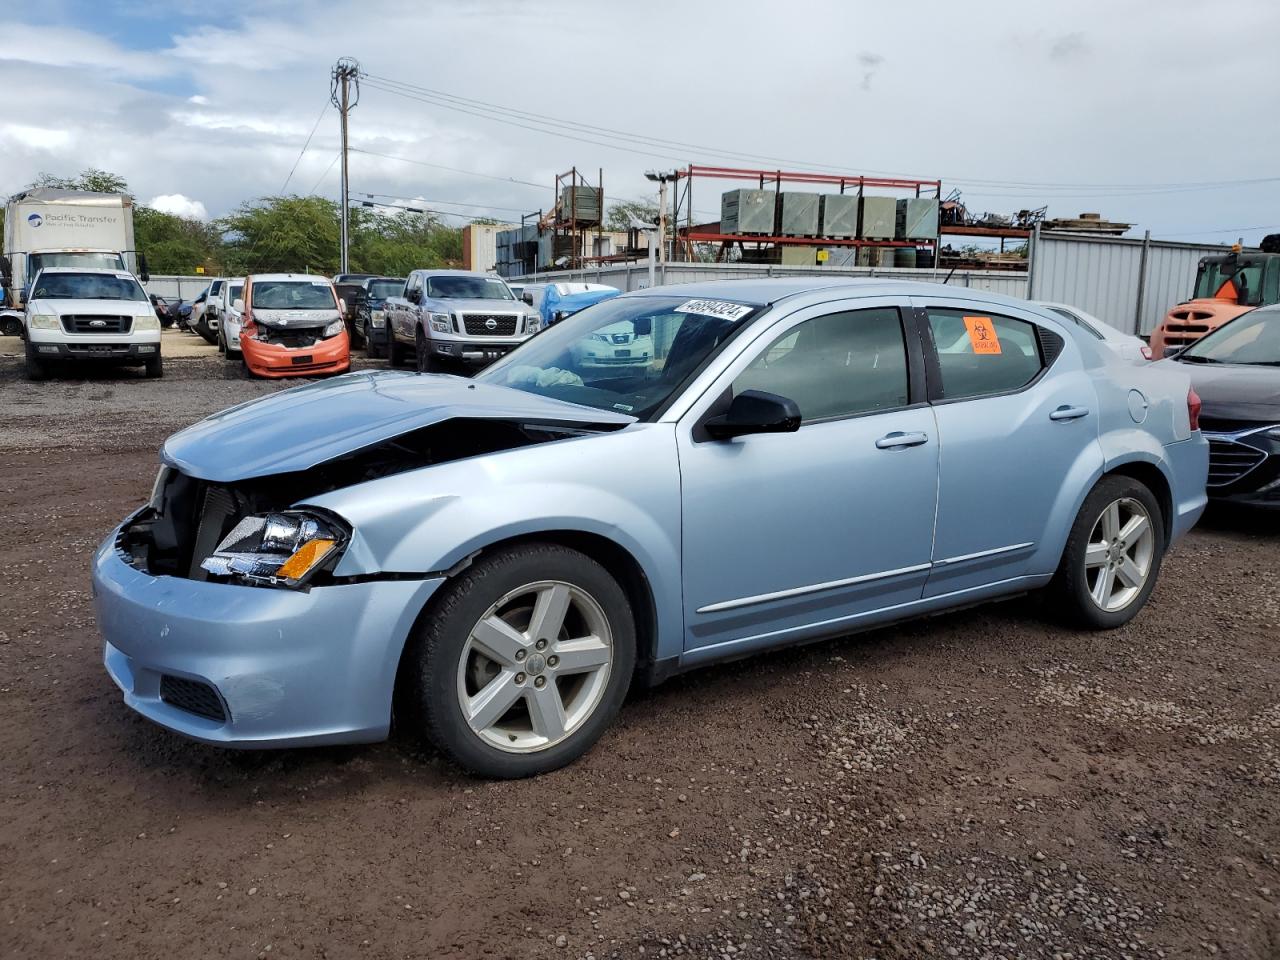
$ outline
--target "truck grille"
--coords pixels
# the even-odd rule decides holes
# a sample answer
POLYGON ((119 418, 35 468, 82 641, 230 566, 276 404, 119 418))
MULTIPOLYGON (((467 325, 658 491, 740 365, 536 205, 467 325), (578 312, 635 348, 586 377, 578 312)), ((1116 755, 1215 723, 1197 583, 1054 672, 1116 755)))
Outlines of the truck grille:
POLYGON ((164 702, 187 712, 218 722, 225 722, 227 718, 222 703, 215 690, 209 684, 169 675, 162 675, 160 683, 160 699, 164 702))
POLYGON ((1262 463, 1268 454, 1255 448, 1229 440, 1209 437, 1210 450, 1207 486, 1212 487, 1224 486, 1238 480, 1262 463))
POLYGON ((78 334, 121 334, 130 332, 132 325, 132 317, 128 316, 102 315, 63 315, 60 320, 65 333, 78 334))
POLYGON ((510 314, 463 313, 461 316, 466 334, 470 336, 495 336, 510 337, 516 334, 519 315, 510 314))

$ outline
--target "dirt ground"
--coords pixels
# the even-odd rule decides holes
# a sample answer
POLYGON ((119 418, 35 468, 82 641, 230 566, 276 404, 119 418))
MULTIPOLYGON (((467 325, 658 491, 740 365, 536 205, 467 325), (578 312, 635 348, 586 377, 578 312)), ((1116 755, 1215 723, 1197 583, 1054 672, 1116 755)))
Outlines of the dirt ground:
POLYGON ((0 571, 0 957, 518 958, 655 957, 1275 958, 1280 955, 1280 596, 1280 517, 1214 511, 1169 558, 1151 604, 1127 629, 1084 635, 1046 622, 1033 600, 1008 602, 693 673, 629 701, 616 727, 577 765, 531 782, 489 783, 469 779, 408 736, 370 747, 239 754, 190 743, 131 714, 103 670, 89 595, 88 560, 102 535, 147 495, 165 435, 220 407, 278 387, 245 381, 219 358, 172 360, 161 382, 130 372, 65 382, 23 383, 16 360, 0 359, 0 571))

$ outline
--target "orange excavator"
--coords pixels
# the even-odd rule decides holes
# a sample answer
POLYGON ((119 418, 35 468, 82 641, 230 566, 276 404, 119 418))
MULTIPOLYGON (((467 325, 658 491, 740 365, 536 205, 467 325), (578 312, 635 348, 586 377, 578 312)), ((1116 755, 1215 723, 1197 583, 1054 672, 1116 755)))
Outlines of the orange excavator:
POLYGON ((1150 337, 1151 354, 1157 359, 1173 354, 1230 320, 1256 307, 1280 302, 1280 235, 1271 235, 1264 239, 1261 252, 1244 252, 1238 243, 1230 253, 1201 257, 1198 266, 1193 298, 1172 308, 1150 337))

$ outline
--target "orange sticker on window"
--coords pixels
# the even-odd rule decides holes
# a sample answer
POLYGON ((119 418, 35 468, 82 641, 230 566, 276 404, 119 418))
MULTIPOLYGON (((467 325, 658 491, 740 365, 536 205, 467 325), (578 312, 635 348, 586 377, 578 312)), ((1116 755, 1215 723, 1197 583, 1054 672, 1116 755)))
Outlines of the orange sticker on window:
POLYGON ((978 316, 964 316, 963 320, 966 327, 971 345, 975 354, 1002 354, 1001 346, 991 318, 978 316))

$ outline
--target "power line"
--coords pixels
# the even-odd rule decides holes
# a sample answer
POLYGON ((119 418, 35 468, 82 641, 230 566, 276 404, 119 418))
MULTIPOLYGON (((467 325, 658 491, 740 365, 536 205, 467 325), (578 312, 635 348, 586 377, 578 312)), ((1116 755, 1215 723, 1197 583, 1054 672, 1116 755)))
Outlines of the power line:
POLYGON ((1175 233, 1160 234, 1159 237, 1170 237, 1193 236, 1209 234, 1215 235, 1220 234, 1243 233, 1252 231, 1273 230, 1280 230, 1280 225, 1260 225, 1258 226, 1245 226, 1217 229, 1192 230, 1175 233))
POLYGON ((422 203, 477 207, 490 210, 521 213, 526 213, 528 209, 498 206, 484 203, 431 199, 376 193, 361 192, 357 191, 352 195, 373 198, 382 198, 412 202, 418 202, 422 203))
POLYGON ((407 157, 386 154, 351 146, 350 151, 367 155, 404 162, 497 181, 532 187, 542 190, 547 190, 547 184, 541 184, 512 177, 506 177, 481 173, 477 171, 463 169, 419 160, 407 157))
MULTIPOLYGON (((570 139, 643 155, 674 159, 671 155, 636 149, 637 145, 659 148, 681 147, 707 152, 719 157, 759 162, 764 161, 843 172, 848 168, 828 164, 763 155, 641 135, 619 130, 517 109, 363 72, 370 85, 390 93, 470 115, 543 133, 555 133, 554 128, 572 132, 558 134, 570 139), (573 135, 583 133, 603 140, 573 135)), ((1032 188, 1042 192, 1089 189, 1112 191, 1118 197, 1128 193, 1205 190, 1280 182, 1280 176, 1229 180, 1156 183, 1112 183, 1042 182, 953 177, 948 182, 970 187, 1032 188)), ((1058 197, 1062 199, 1082 198, 1077 195, 1058 197)), ((866 169, 869 174, 889 172, 866 169)))
POLYGON ((329 105, 330 104, 326 101, 303 145, 301 150, 282 187, 280 192, 283 196, 303 156, 307 150, 329 105))
POLYGON ((309 196, 315 194, 321 183, 329 174, 341 156, 340 150, 334 157, 325 171, 308 193, 309 196))

